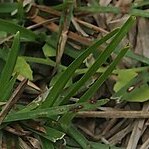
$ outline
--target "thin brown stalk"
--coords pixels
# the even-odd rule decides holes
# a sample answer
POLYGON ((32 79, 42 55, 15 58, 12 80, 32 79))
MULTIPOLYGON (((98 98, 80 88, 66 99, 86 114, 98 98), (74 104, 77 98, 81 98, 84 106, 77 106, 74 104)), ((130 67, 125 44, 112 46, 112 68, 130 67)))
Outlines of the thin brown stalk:
POLYGON ((144 118, 149 118, 149 112, 141 111, 120 111, 116 110, 118 111, 84 111, 78 112, 77 117, 90 117, 94 118, 92 117, 99 118, 138 118, 136 119, 141 118, 139 119, 144 118))
POLYGON ((20 96, 24 90, 27 84, 28 79, 27 81, 27 79, 24 79, 15 90, 8 101, 7 101, 6 105, 5 105, 0 113, 0 125, 8 113, 12 108, 15 103, 17 102, 20 97, 20 96))
MULTIPOLYGON (((88 45, 87 46, 91 44, 92 42, 90 39, 80 36, 77 34, 73 32, 69 31, 68 34, 68 38, 78 42, 84 45, 88 45)), ((43 26, 44 26, 50 30, 50 31, 54 32, 58 32, 59 27, 55 23, 51 22, 48 24, 43 24, 43 26)), ((37 16, 31 19, 34 23, 39 23, 44 21, 47 20, 39 16, 37 16)))

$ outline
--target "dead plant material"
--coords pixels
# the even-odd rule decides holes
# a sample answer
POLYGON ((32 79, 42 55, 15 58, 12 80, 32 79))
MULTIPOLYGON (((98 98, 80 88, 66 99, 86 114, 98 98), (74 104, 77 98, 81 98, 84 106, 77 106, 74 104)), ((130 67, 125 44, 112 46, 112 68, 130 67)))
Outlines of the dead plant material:
POLYGON ((24 90, 27 84, 28 80, 26 79, 24 79, 15 90, 14 92, 6 104, 3 108, 0 114, 0 125, 4 119, 12 108, 15 103, 17 102, 20 97, 20 96, 24 90))
POLYGON ((115 110, 117 111, 91 111, 87 112, 89 111, 78 112, 77 117, 87 117, 102 118, 134 118, 136 119, 149 118, 149 112, 139 111, 121 111, 115 110))

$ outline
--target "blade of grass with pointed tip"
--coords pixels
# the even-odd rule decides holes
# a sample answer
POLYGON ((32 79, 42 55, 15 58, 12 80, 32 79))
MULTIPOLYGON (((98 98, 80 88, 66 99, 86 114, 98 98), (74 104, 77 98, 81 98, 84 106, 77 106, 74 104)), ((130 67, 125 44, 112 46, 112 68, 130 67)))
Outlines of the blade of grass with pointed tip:
POLYGON ((130 17, 127 21, 121 28, 110 43, 109 44, 105 50, 100 54, 95 62, 91 67, 84 75, 76 84, 63 99, 63 101, 60 101, 59 103, 60 105, 60 102, 62 102, 62 104, 63 104, 71 97, 75 94, 78 89, 80 89, 83 84, 95 73, 98 69, 106 60, 115 49, 126 34, 130 29, 132 27, 132 23, 133 24, 135 19, 132 17, 130 17))
POLYGON ((4 122, 8 122, 24 120, 28 119, 41 118, 56 116, 62 114, 68 113, 70 111, 74 111, 74 112, 87 110, 91 110, 96 108, 107 103, 110 100, 106 99, 102 99, 104 100, 97 101, 97 103, 96 104, 92 104, 88 102, 81 103, 81 104, 79 103, 67 105, 55 107, 40 109, 38 109, 30 111, 20 112, 20 113, 18 112, 9 114, 5 119, 4 122))
POLYGON ((110 65, 107 69, 99 78, 88 90, 80 99, 79 102, 84 102, 91 98, 92 96, 93 98, 93 96, 97 90, 103 83, 105 81, 115 68, 116 66, 120 61, 126 53, 128 51, 129 47, 125 47, 127 48, 122 49, 118 56, 116 58, 110 65))
MULTIPOLYGON (((91 99, 97 90, 103 83, 105 81, 115 68, 115 67, 119 62, 125 54, 128 51, 129 47, 125 47, 127 48, 122 49, 118 56, 116 58, 110 65, 107 69, 96 81, 84 94, 85 95, 81 96, 80 100, 78 101, 79 103, 82 102, 89 101, 87 100, 91 99)), ((75 115, 75 113, 69 113, 71 112, 67 113, 61 117, 60 122, 62 125, 62 127, 66 129, 70 125, 71 121, 75 115)))
POLYGON ((52 88, 47 97, 43 103, 40 107, 41 108, 52 106, 55 101, 61 92, 64 87, 67 83, 67 82, 82 63, 87 56, 95 50, 96 50, 96 48, 100 45, 105 42, 112 37, 117 33, 117 29, 115 30, 104 37, 98 41, 96 42, 88 48, 76 59, 72 62, 69 66, 62 74, 58 80, 52 88))
POLYGON ((5 32, 14 34, 18 31, 20 31, 20 36, 27 39, 27 40, 32 41, 36 41, 37 37, 37 35, 32 32, 32 31, 27 29, 23 27, 18 25, 6 20, 2 19, 0 19, 0 29, 1 31, 5 31, 5 32))
POLYGON ((11 50, 8 56, 8 58, 4 67, 0 76, 0 93, 3 88, 4 84, 7 84, 9 81, 12 75, 16 62, 20 46, 20 34, 21 33, 17 32, 14 38, 13 44, 12 45, 11 50))

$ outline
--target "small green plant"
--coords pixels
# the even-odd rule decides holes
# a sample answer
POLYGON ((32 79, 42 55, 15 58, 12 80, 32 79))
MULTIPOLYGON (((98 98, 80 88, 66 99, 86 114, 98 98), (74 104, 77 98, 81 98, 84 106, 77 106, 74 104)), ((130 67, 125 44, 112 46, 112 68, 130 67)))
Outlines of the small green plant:
MULTIPOLYGON (((62 140, 66 134, 72 137, 72 140, 76 141, 80 147, 85 148, 96 148, 97 144, 91 142, 86 139, 73 125, 72 120, 76 115, 78 111, 83 111, 96 109, 96 108, 105 104, 110 100, 106 99, 101 99, 95 102, 91 100, 97 90, 106 80, 129 49, 129 45, 120 50, 117 56, 104 72, 97 79, 84 94, 80 97, 78 102, 70 105, 69 99, 73 97, 78 90, 88 81, 91 76, 95 74, 101 65, 105 63, 107 59, 116 48, 127 33, 131 27, 135 20, 135 16, 131 16, 127 21, 120 29, 116 29, 102 38, 98 40, 89 47, 80 55, 63 71, 61 75, 48 92, 46 97, 44 96, 39 100, 33 100, 29 105, 20 107, 20 105, 16 105, 18 110, 12 109, 12 112, 8 114, 2 122, 1 131, 0 129, 1 136, 6 136, 3 130, 6 126, 15 125, 16 121, 21 124, 21 126, 27 130, 31 131, 41 142, 43 148, 54 148, 60 143, 56 143, 57 140, 62 140), (64 89, 69 80, 73 77, 73 75, 79 68, 85 59, 99 47, 108 40, 110 41, 106 48, 98 56, 95 62, 79 80, 67 88, 67 93, 64 89), (35 122, 36 119, 46 121, 40 126, 44 131, 39 131, 27 122, 35 122)), ((12 94, 13 85, 14 85, 17 75, 12 76, 15 65, 18 55, 19 48, 20 42, 20 35, 21 34, 17 33, 14 38, 13 44, 7 60, 3 70, 0 77, 0 88, 1 102, 7 102, 12 94)), ((14 142, 15 140, 21 142, 23 138, 15 136, 14 142)), ((106 147, 108 146, 98 143, 98 146, 106 147)), ((30 33, 31 37, 35 36, 30 33)), ((10 136, 7 138, 11 138, 11 134, 10 136)), ((24 36, 24 34, 21 35, 24 36)), ((66 144, 67 147, 67 141, 66 144)))

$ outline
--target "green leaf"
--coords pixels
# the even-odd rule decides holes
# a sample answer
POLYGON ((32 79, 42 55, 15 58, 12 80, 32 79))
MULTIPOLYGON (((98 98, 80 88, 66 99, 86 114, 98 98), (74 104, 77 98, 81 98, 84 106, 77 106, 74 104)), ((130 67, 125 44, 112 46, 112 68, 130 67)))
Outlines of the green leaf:
POLYGON ((76 110, 79 111, 95 109, 96 108, 107 103, 110 100, 104 99, 103 99, 99 101, 98 100, 96 104, 92 104, 88 102, 74 104, 61 106, 48 108, 32 110, 33 111, 26 111, 26 110, 23 112, 10 113, 5 119, 4 122, 18 121, 21 120, 30 119, 39 118, 43 117, 42 118, 55 116, 61 114, 68 113, 69 111, 73 111, 75 112, 76 110))
POLYGON ((45 126, 44 128, 43 126, 45 133, 43 133, 33 129, 33 128, 28 127, 26 128, 33 132, 49 140, 54 143, 57 141, 62 139, 65 135, 66 134, 62 132, 53 128, 45 126))
POLYGON ((9 54, 8 58, 5 65, 0 77, 0 92, 3 88, 4 84, 7 84, 9 81, 12 75, 16 62, 20 46, 20 34, 18 31, 17 34, 16 34, 12 45, 11 50, 9 54))
POLYGON ((131 79, 128 83, 115 93, 111 98, 112 99, 120 100, 124 101, 137 102, 143 102, 148 100, 149 88, 148 82, 149 82, 148 72, 146 71, 142 71, 142 72, 138 74, 135 78, 131 79))
POLYGON ((13 2, 14 3, 8 3, 4 2, 6 3, 0 3, 0 13, 10 13, 15 10, 17 9, 17 3, 13 2))
POLYGON ((20 74, 26 78, 30 79, 28 80, 33 80, 32 70, 31 69, 29 65, 25 60, 23 57, 18 57, 14 70, 14 72, 18 72, 16 73, 20 74))
POLYGON ((128 94, 126 95, 128 96, 124 96, 123 99, 123 100, 131 102, 144 102, 149 100, 149 85, 147 84, 145 84, 143 85, 138 88, 134 89, 134 91, 133 91, 128 94))
POLYGON ((108 77, 112 72, 116 66, 122 58, 126 53, 128 51, 129 47, 125 47, 127 48, 122 49, 118 56, 117 56, 115 60, 113 60, 113 61, 107 69, 97 80, 88 90, 80 99, 79 102, 83 102, 88 100, 89 99, 94 95, 97 90, 103 83, 108 77))
POLYGON ((37 37, 37 35, 32 32, 32 31, 18 25, 6 20, 2 19, 0 19, 0 30, 2 31, 6 31, 4 32, 15 34, 18 30, 20 32, 20 36, 26 39, 27 40, 32 41, 36 41, 37 37))
POLYGON ((117 80, 115 85, 114 86, 114 91, 116 92, 124 86, 132 79, 136 76, 137 76, 137 73, 132 69, 128 70, 124 70, 118 71, 118 80, 117 80))
POLYGON ((81 132, 76 129, 78 128, 75 128, 72 124, 69 128, 68 126, 68 130, 67 130, 70 136, 74 138, 77 143, 81 145, 80 146, 84 149, 90 149, 92 146, 90 142, 82 135, 84 134, 79 133, 81 132))
POLYGON ((8 100, 11 95, 12 91, 13 91, 13 87, 15 83, 17 78, 17 74, 15 75, 14 75, 8 83, 4 84, 3 88, 0 90, 0 94, 1 100, 0 99, 1 102, 6 101, 8 100))
MULTIPOLYGON (((119 43, 124 37, 131 27, 134 22, 135 18, 131 17, 127 20, 127 21, 121 28, 118 32, 113 39, 106 48, 98 57, 95 62, 90 68, 84 75, 76 84, 70 91, 67 95, 68 96, 64 97, 63 101, 60 102, 64 103, 72 96, 73 96, 78 89, 81 88, 81 87, 90 77, 91 76, 95 73, 98 69, 107 59, 110 55, 115 49, 118 45, 119 43)), ((90 95, 89 97, 91 97, 90 95)))
POLYGON ((45 44, 42 49, 45 56, 45 57, 49 57, 56 56, 56 51, 53 47, 48 44, 45 44))
POLYGON ((41 139, 42 147, 42 149, 49 149, 47 148, 51 149, 55 149, 53 143, 49 141, 49 140, 42 137, 39 139, 41 139))
POLYGON ((62 74, 59 78, 58 80, 52 88, 47 97, 45 100, 45 101, 41 106, 41 108, 46 107, 52 106, 54 102, 62 91, 65 86, 67 83, 67 82, 72 76, 76 70, 82 63, 87 56, 95 50, 96 50, 97 47, 109 39, 117 33, 117 30, 116 30, 112 32, 107 35, 103 38, 96 42, 88 48, 76 59, 72 62, 69 66, 62 74))
MULTIPOLYGON (((97 90, 103 83, 108 77, 111 74, 115 67, 121 59, 125 54, 129 48, 130 47, 125 47, 127 48, 122 49, 118 56, 116 58, 110 65, 107 69, 96 81, 85 93, 81 96, 78 102, 83 102, 87 101, 93 97, 93 96, 97 90)), ((61 117, 60 121, 64 128, 65 126, 66 128, 70 125, 69 124, 75 115, 75 113, 69 113, 71 112, 67 113, 61 117)))
MULTIPOLYGON (((55 84, 59 78, 61 76, 62 72, 60 72, 54 76, 50 82, 50 85, 51 87, 55 85, 55 84)), ((68 80, 67 84, 65 85, 65 89, 66 88, 72 85, 72 79, 68 80)))

